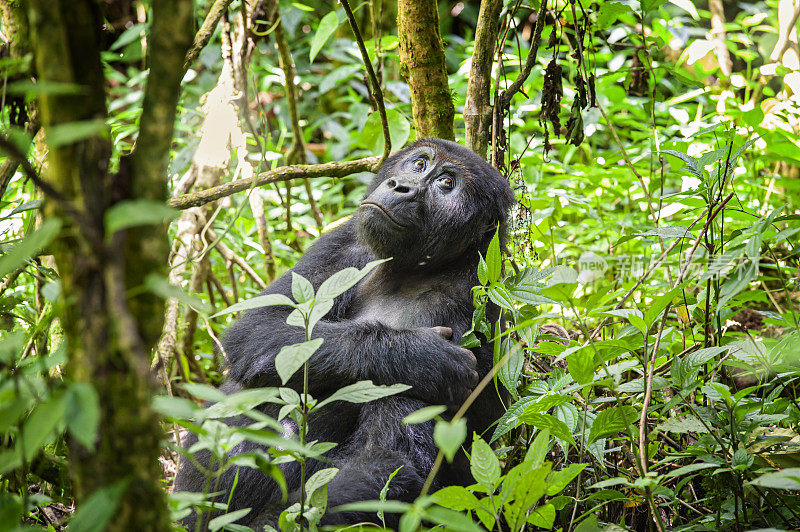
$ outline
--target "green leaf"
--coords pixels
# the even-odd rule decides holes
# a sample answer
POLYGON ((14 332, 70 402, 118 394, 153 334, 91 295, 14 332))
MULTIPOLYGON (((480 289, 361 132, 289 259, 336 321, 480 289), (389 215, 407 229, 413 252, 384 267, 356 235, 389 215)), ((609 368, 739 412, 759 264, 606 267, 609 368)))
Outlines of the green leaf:
POLYGON ((504 500, 509 498, 509 492, 513 493, 513 503, 504 505, 504 515, 509 523, 512 530, 517 530, 521 528, 521 524, 525 519, 525 515, 545 493, 546 485, 545 478, 551 470, 551 463, 547 462, 540 467, 530 470, 530 464, 522 464, 513 468, 504 481, 502 494, 504 500))
POLYGON ((405 466, 401 465, 392 472, 381 490, 379 496, 379 500, 381 505, 376 513, 385 529, 384 506, 386 502, 389 488, 390 484, 393 479, 397 474, 397 473, 405 466))
POLYGON ((549 497, 557 494, 564 490, 569 483, 589 464, 571 464, 561 470, 551 472, 547 479, 547 488, 546 493, 549 497))
POLYGON ((591 348, 586 347, 572 353, 567 356, 567 363, 569 373, 577 383, 583 385, 593 381, 595 368, 593 352, 591 348))
MULTIPOLYGON (((340 23, 336 12, 335 10, 329 13, 321 20, 316 32, 311 42, 309 61, 313 63, 314 60, 318 53, 337 29, 340 23)), ((290 80, 286 80, 287 83, 293 82, 290 80)))
POLYGON ((674 156, 682 160, 686 165, 681 169, 687 171, 697 177, 702 179, 703 175, 702 168, 699 167, 698 160, 691 156, 685 153, 672 150, 661 150, 660 153, 674 156))
POLYGON ((541 430, 548 429, 552 435, 573 445, 576 445, 569 429, 565 423, 551 415, 534 412, 529 412, 525 411, 519 418, 523 423, 534 426, 541 430))
POLYGON ((492 302, 501 307, 513 311, 514 309, 513 300, 507 289, 502 284, 493 284, 487 288, 487 293, 492 302))
POLYGON ((441 450, 449 462, 451 462, 459 448, 466 439, 467 431, 467 426, 466 419, 461 418, 454 422, 438 420, 434 428, 434 441, 441 450))
POLYGON ((304 277, 292 271, 292 283, 291 288, 293 297, 297 303, 305 303, 313 300, 315 296, 314 289, 310 282, 304 277))
MULTIPOLYGON (((438 524, 440 529, 456 532, 485 532, 482 528, 473 522, 471 518, 466 515, 443 507, 433 505, 425 508, 423 516, 426 520, 438 524)), ((400 532, 404 532, 401 520, 400 532)), ((416 530, 416 526, 410 530, 416 530)))
POLYGON ((334 300, 328 299, 321 301, 317 299, 312 305, 309 301, 300 305, 291 312, 287 318, 286 323, 293 326, 304 328, 305 324, 302 311, 308 312, 307 308, 309 304, 311 308, 308 318, 308 326, 309 334, 313 331, 316 324, 330 311, 334 304, 334 300))
POLYGON ((443 413, 448 409, 444 406, 434 405, 432 406, 424 407, 406 416, 401 422, 405 425, 423 423, 433 419, 443 413))
POLYGON ((206 315, 213 309, 210 304, 203 301, 200 297, 186 293, 182 288, 170 284, 168 279, 160 274, 152 273, 145 278, 144 287, 150 292, 165 299, 172 298, 192 308, 201 314, 206 315))
POLYGON ((323 282, 317 291, 316 297, 317 301, 331 300, 340 295, 355 285, 369 273, 373 269, 380 264, 390 259, 371 261, 361 269, 350 267, 344 269, 334 274, 323 282))
POLYGON ((100 418, 100 412, 98 395, 93 385, 83 382, 73 382, 67 390, 66 399, 65 419, 67 428, 72 437, 90 451, 94 449, 100 418))
POLYGON ((657 236, 662 239, 679 238, 694 238, 694 236, 688 228, 677 226, 671 227, 660 227, 651 229, 647 231, 635 233, 638 236, 657 236))
POLYGON ((517 382, 522 371, 524 363, 524 352, 518 342, 510 337, 506 337, 502 342, 497 358, 494 362, 495 366, 504 358, 508 355, 508 360, 500 368, 497 374, 499 379, 510 393, 514 396, 518 396, 517 389, 517 382))
POLYGON ((109 48, 109 51, 113 51, 118 50, 138 40, 140 40, 145 33, 148 25, 140 23, 141 24, 136 24, 125 30, 109 48))
POLYGON ((318 489, 328 484, 336 475, 339 471, 339 468, 330 468, 322 469, 313 474, 307 481, 305 487, 307 496, 310 498, 313 493, 318 489))
MULTIPOLYGON (((361 145, 375 154, 381 154, 384 149, 385 140, 379 112, 373 112, 367 119, 361 132, 360 139, 361 145)), ((391 144, 393 149, 398 149, 404 146, 410 135, 411 126, 407 119, 396 109, 387 109, 386 113, 389 130, 391 144)))
POLYGON ((589 444, 601 438, 619 433, 625 431, 635 423, 638 419, 636 411, 632 406, 611 406, 599 412, 593 423, 589 433, 589 444))
POLYGON ((34 199, 23 203, 14 208, 8 215, 3 217, 9 217, 19 213, 24 212, 31 210, 38 210, 41 206, 44 200, 34 199))
POLYGON ((617 2, 603 2, 600 6, 597 17, 597 25, 598 29, 606 29, 618 20, 621 15, 632 13, 630 6, 617 2))
POLYGON ((479 255, 479 263, 477 271, 478 278, 481 285, 486 286, 488 283, 488 268, 485 260, 482 255, 479 255))
POLYGON ((316 338, 305 342, 284 346, 275 357, 275 367, 281 379, 282 384, 286 384, 296 371, 300 369, 306 362, 317 350, 323 342, 323 338, 316 338))
POLYGON ((559 301, 567 301, 571 298, 574 291, 577 286, 578 275, 577 271, 572 268, 565 266, 558 266, 553 268, 553 275, 548 282, 548 286, 542 289, 542 294, 547 297, 559 301))
POLYGON ((42 250, 58 235, 62 225, 60 220, 56 218, 52 218, 44 221, 40 227, 26 236, 7 252, 0 256, 0 277, 3 277, 23 266, 27 260, 42 250))
POLYGON ((488 281, 493 283, 498 281, 502 272, 502 259, 499 242, 499 229, 498 229, 489 244, 486 256, 486 261, 488 281))
POLYGON ((180 386, 194 397, 204 401, 215 402, 223 401, 227 396, 218 389, 207 384, 195 383, 185 383, 180 386))
POLYGON ((177 419, 190 419, 196 416, 201 409, 191 400, 181 397, 173 396, 159 395, 153 398, 152 409, 166 417, 177 419))
POLYGON ((107 238, 118 231, 132 227, 159 224, 168 222, 178 216, 179 211, 167 205, 162 202, 144 199, 125 200, 115 204, 105 212, 105 226, 107 238))
POLYGON ((472 446, 471 452, 470 469, 474 479, 480 484, 493 489, 500 477, 501 470, 499 460, 490 446, 481 438, 475 435, 472 446))
POLYGON ((705 425, 696 417, 691 415, 682 416, 669 418, 657 425, 655 430, 662 432, 683 433, 707 433, 709 432, 705 425))
POLYGON ((432 495, 432 499, 437 504, 458 511, 471 510, 477 508, 480 504, 476 496, 465 488, 461 486, 454 485, 443 488, 432 495))
POLYGON ((523 463, 530 463, 532 467, 537 468, 543 464, 546 457, 549 445, 550 433, 549 429, 542 429, 527 450, 523 463))
POLYGON ((269 306, 295 306, 294 302, 289 298, 282 294, 265 294, 241 301, 211 316, 212 318, 231 313, 269 306))
POLYGON ((545 529, 552 529, 553 524, 556 516, 556 509, 552 504, 548 503, 543 506, 533 510, 529 515, 527 520, 531 525, 545 529))
POLYGON ((800 468, 789 468, 778 471, 767 473, 751 481, 749 484, 766 488, 777 489, 800 490, 800 468))
MULTIPOLYGON (((731 463, 734 469, 743 470, 749 468, 754 462, 754 456, 747 452, 747 449, 741 448, 736 450, 732 458, 731 463)), ((800 474, 797 479, 800 480, 800 474)))
POLYGON ((23 432, 24 438, 20 438, 16 443, 16 449, 21 452, 20 457, 24 457, 26 461, 30 461, 51 436, 63 420, 66 406, 65 393, 55 393, 50 399, 37 405, 23 426, 23 432))
POLYGON ((127 487, 129 480, 125 479, 97 490, 82 503, 78 506, 77 510, 70 520, 68 528, 69 532, 103 532, 107 527, 115 513, 122 495, 127 487))
POLYGON ((489 442, 493 442, 518 425, 520 415, 533 403, 537 401, 539 397, 533 396, 528 396, 522 398, 518 401, 510 406, 503 414, 497 422, 497 426, 489 442))
POLYGON ((383 385, 376 385, 370 380, 363 380, 341 388, 324 400, 319 403, 316 408, 319 408, 334 401, 343 401, 353 403, 363 403, 398 394, 411 389, 411 386, 403 384, 383 385))
POLYGON ((207 528, 212 532, 215 532, 222 529, 248 514, 249 514, 252 508, 245 508, 221 515, 210 520, 207 528))
POLYGON ((340 85, 344 81, 361 71, 363 67, 360 65, 357 64, 353 65, 345 65, 335 69, 323 78, 319 85, 319 94, 321 95, 340 85))
MULTIPOLYGON (((51 149, 57 147, 73 144, 92 137, 108 138, 109 134, 108 127, 103 119, 97 119, 93 120, 78 121, 54 125, 47 128, 46 133, 47 144, 51 149)), ((166 205, 161 202, 153 202, 162 206, 166 205)))

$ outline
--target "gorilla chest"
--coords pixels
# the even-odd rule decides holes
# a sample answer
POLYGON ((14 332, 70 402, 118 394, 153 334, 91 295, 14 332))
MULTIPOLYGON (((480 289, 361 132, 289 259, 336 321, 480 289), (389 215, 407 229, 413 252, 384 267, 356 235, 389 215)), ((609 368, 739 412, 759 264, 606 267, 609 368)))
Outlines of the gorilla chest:
POLYGON ((429 285, 408 285, 390 289, 385 287, 366 284, 360 289, 356 305, 352 308, 350 313, 353 319, 360 322, 377 322, 399 330, 421 327, 450 326, 444 320, 450 321, 446 315, 445 309, 452 305, 450 298, 440 291, 429 285))

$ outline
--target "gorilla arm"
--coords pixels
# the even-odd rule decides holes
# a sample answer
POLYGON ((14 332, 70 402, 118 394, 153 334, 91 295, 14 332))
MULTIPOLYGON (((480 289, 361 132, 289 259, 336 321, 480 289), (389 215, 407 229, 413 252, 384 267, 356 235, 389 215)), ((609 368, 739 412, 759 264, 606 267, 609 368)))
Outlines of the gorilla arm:
MULTIPOLYGON (((314 328, 312 338, 324 338, 323 344, 309 360, 309 393, 318 398, 360 380, 371 380, 377 384, 405 383, 414 387, 406 393, 430 404, 460 405, 477 383, 476 360, 473 353, 447 340, 444 328, 423 328, 399 330, 377 322, 361 321, 346 318, 356 287, 335 300, 333 309, 314 328)), ((230 378, 247 386, 280 386, 281 382, 275 367, 275 357, 283 346, 303 342, 305 338, 302 328, 286 326, 286 322, 290 309, 276 306, 250 310, 234 324, 225 336, 225 350, 231 358, 230 378)), ((352 224, 348 223, 326 235, 313 245, 295 266, 294 271, 305 277, 317 288, 327 277, 348 266, 361 267, 374 258, 366 248, 357 244, 352 224)), ((280 293, 291 297, 291 274, 287 272, 267 289, 264 293, 280 293)), ((298 371, 287 384, 298 391, 302 389, 302 375, 298 371)))

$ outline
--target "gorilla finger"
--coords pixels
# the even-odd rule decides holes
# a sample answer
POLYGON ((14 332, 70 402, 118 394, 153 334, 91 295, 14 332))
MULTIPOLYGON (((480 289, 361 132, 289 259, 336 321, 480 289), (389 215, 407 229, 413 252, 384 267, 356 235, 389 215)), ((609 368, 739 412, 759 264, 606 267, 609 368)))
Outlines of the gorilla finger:
POLYGON ((443 326, 436 326, 431 328, 431 330, 436 333, 440 336, 448 340, 452 338, 453 332, 451 328, 443 326))
POLYGON ((475 355, 471 350, 463 348, 461 348, 461 352, 464 354, 470 365, 473 369, 477 366, 477 360, 475 355))
POLYGON ((472 381, 472 385, 473 387, 477 385, 479 381, 479 375, 476 371, 472 371, 471 376, 472 381))

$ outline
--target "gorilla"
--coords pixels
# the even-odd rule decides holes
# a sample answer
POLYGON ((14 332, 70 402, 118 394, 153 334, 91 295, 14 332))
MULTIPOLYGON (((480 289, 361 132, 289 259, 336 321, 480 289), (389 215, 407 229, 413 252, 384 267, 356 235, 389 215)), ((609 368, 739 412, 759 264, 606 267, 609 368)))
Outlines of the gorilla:
MULTIPOLYGON (((312 336, 324 341, 308 362, 309 392, 318 401, 344 386, 368 379, 377 384, 408 384, 412 388, 401 394, 360 405, 336 401, 310 414, 307 441, 336 442, 323 461, 308 460, 306 478, 321 468, 335 466, 341 470, 328 486, 328 508, 355 501, 376 499, 392 473, 400 468, 388 487, 387 500, 413 501, 417 497, 438 453, 433 437, 433 422, 403 426, 402 418, 428 405, 447 405, 450 412, 458 408, 492 367, 493 349, 483 337, 481 346, 470 350, 458 345, 462 335, 470 329, 473 311, 471 288, 477 284, 477 265, 499 225, 503 236, 508 212, 515 198, 504 176, 471 151, 455 143, 438 139, 422 139, 387 158, 369 187, 359 209, 349 221, 319 238, 292 268, 263 292, 291 296, 292 271, 304 276, 317 289, 326 278, 347 267, 363 268, 371 260, 391 258, 334 301, 331 311, 315 326, 312 336)), ((303 329, 286 325, 289 308, 275 306, 248 310, 226 333, 223 344, 231 366, 222 390, 228 394, 248 388, 282 386, 273 361, 282 346, 305 341, 303 329)), ((222 476, 221 487, 226 502, 235 483, 228 511, 251 507, 252 511, 239 522, 247 525, 274 524, 281 509, 281 492, 276 482, 254 468, 231 469, 222 476)), ((491 385, 479 395, 467 412, 468 430, 482 433, 502 412, 502 401, 491 385)), ((462 453, 450 464, 445 464, 438 472, 432 488, 473 482, 466 457, 462 453)), ((175 483, 175 491, 202 492, 205 479, 192 465, 183 459, 175 483)), ((323 525, 378 522, 374 514, 355 512, 327 513, 323 525)), ((297 494, 300 481, 299 463, 281 464, 289 492, 297 494)), ((302 370, 291 378, 286 386, 303 391, 302 370)), ((257 444, 244 442, 231 451, 238 454, 258 448, 257 444)), ((277 405, 268 404, 258 409, 274 417, 278 412, 277 405)), ((400 516, 386 514, 386 525, 396 528, 400 516)), ((498 308, 489 308, 489 320, 497 320, 498 308)), ((244 425, 253 421, 228 419, 229 424, 244 425)), ((182 522, 191 527, 196 518, 194 513, 182 522)), ((297 434, 297 426, 285 420, 289 431, 297 434)), ((197 439, 190 435, 184 446, 189 447, 197 439)))

